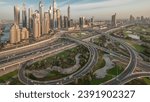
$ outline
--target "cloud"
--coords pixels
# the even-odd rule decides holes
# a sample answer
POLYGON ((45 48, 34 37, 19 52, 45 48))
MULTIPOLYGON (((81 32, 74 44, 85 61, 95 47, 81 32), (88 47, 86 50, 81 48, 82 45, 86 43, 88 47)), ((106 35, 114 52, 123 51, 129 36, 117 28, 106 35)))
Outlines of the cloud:
POLYGON ((94 9, 101 8, 105 8, 118 6, 127 4, 136 0, 104 0, 106 1, 102 1, 91 3, 88 2, 83 4, 73 4, 72 7, 73 9, 80 10, 94 9))
POLYGON ((0 5, 6 4, 8 3, 4 1, 0 1, 0 5))

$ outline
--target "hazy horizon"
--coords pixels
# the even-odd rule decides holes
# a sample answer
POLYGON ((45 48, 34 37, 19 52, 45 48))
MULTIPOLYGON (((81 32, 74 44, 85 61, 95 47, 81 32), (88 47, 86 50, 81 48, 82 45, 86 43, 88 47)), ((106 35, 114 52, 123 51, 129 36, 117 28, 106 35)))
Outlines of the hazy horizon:
MULTIPOLYGON (((90 17, 94 16, 97 19, 110 19, 112 14, 117 13, 117 17, 118 19, 129 18, 130 14, 131 14, 136 17, 139 16, 143 16, 150 17, 150 10, 149 3, 150 5, 150 0, 70 0, 71 10, 71 17, 74 18, 74 19, 79 17, 80 16, 90 17)), ((19 5, 21 11, 22 6, 22 2, 23 0, 0 0, 0 19, 7 19, 12 20, 14 16, 13 15, 14 13, 13 9, 14 5, 19 5)), ((61 14, 63 15, 67 15, 67 10, 68 0, 56 0, 57 4, 57 7, 61 9, 61 14)), ((38 9, 38 5, 40 0, 24 0, 26 4, 27 9, 28 8, 30 7, 34 10, 38 9)), ((52 0, 42 0, 44 1, 45 11, 46 12, 51 4, 52 4, 52 0)))

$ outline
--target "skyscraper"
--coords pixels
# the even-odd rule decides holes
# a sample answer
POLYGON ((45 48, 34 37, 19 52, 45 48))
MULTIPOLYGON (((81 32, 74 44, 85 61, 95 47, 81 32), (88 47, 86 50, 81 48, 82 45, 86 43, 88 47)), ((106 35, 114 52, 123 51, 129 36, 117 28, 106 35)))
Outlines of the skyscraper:
POLYGON ((21 34, 21 40, 25 40, 29 38, 29 30, 28 32, 27 28, 23 28, 21 34))
POLYGON ((70 27, 71 26, 70 21, 71 17, 70 19, 70 5, 69 0, 68 1, 68 7, 67 11, 68 15, 67 13, 68 17, 68 27, 70 27))
POLYGON ((92 17, 90 21, 91 22, 91 26, 95 25, 94 24, 94 17, 92 17))
POLYGON ((39 5, 39 9, 40 17, 41 29, 41 34, 44 34, 44 7, 43 0, 40 0, 39 5))
POLYGON ((57 28, 60 29, 61 28, 60 15, 60 10, 58 9, 56 10, 57 20, 57 28))
POLYGON ((60 23, 62 29, 63 27, 63 18, 61 14, 60 16, 60 23))
POLYGON ((20 32, 21 34, 19 26, 15 23, 14 24, 11 28, 10 31, 10 42, 11 44, 15 44, 21 41, 21 37, 20 32))
POLYGON ((116 13, 113 15, 112 16, 111 24, 114 28, 115 27, 117 26, 116 21, 116 13))
POLYGON ((18 25, 20 24, 20 8, 18 6, 14 6, 14 23, 18 25))
POLYGON ((144 22, 144 16, 141 16, 141 22, 144 22))
POLYGON ((33 14, 33 35, 35 39, 40 37, 41 35, 41 27, 40 18, 40 14, 38 12, 35 12, 34 16, 33 14))
POLYGON ((48 33, 50 29, 50 27, 48 26, 50 26, 49 22, 50 24, 49 14, 50 13, 46 12, 44 14, 44 34, 48 34, 48 33))
POLYGON ((56 0, 53 0, 53 28, 54 30, 57 29, 57 25, 56 14, 56 0))
POLYGON ((68 28, 68 17, 66 16, 64 16, 64 28, 68 28))
POLYGON ((74 22, 73 19, 70 19, 70 27, 73 27, 74 22))
POLYGON ((32 20, 33 12, 33 11, 30 7, 28 10, 28 27, 30 32, 32 32, 33 24, 33 18, 32 20))
POLYGON ((82 28, 84 27, 85 23, 85 17, 80 17, 79 20, 79 27, 82 28))
POLYGON ((53 13, 52 14, 53 10, 51 6, 49 8, 49 21, 50 27, 49 25, 50 29, 53 29, 53 15, 52 17, 53 13))
POLYGON ((22 25, 23 27, 27 27, 27 19, 26 8, 25 3, 23 3, 22 14, 22 25))
POLYGON ((135 20, 135 19, 131 14, 130 16, 130 21, 132 24, 135 20))

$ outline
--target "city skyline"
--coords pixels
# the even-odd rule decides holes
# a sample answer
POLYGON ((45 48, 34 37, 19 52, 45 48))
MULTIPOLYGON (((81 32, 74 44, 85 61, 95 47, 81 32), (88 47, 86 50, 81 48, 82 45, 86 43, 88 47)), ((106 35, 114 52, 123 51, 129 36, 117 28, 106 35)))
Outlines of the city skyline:
MULTIPOLYGON (((75 19, 76 18, 81 17, 79 16, 91 17, 91 15, 95 16, 96 19, 110 19, 110 16, 115 13, 117 13, 118 18, 127 18, 131 14, 134 16, 140 16, 142 15, 148 17, 150 16, 148 12, 150 9, 148 3, 149 5, 150 1, 148 0, 121 0, 123 1, 117 0, 70 0, 71 10, 72 12, 71 17, 75 19), (81 10, 80 11, 80 12, 77 11, 81 10)), ((13 9, 13 5, 19 5, 20 9, 22 5, 22 0, 0 0, 0 19, 13 19, 13 10, 10 9, 13 9), (9 17, 8 15, 9 13, 9 17)), ((56 0, 57 4, 57 7, 60 8, 62 13, 66 16, 67 14, 68 0, 56 0)), ((28 0, 24 0, 28 9, 30 6, 34 10, 38 9, 38 6, 39 0, 31 0, 33 1, 28 0)), ((52 0, 43 0, 44 2, 44 11, 48 11, 47 10, 51 4, 52 6, 52 0)))

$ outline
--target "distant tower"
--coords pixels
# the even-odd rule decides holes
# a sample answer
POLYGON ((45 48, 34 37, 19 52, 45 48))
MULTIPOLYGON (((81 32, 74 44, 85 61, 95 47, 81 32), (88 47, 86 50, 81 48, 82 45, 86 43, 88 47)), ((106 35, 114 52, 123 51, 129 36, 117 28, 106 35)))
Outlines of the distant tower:
POLYGON ((19 27, 16 23, 11 27, 10 32, 10 42, 11 44, 15 44, 21 41, 21 34, 20 36, 21 32, 19 27))
POLYGON ((64 28, 68 28, 68 17, 66 16, 64 16, 64 28))
POLYGON ((144 16, 141 16, 141 22, 144 22, 144 16))
POLYGON ((40 18, 40 14, 38 12, 34 12, 36 13, 33 15, 33 35, 35 39, 41 37, 41 27, 40 18))
POLYGON ((50 27, 48 26, 50 26, 49 22, 50 24, 49 14, 50 13, 46 12, 44 14, 44 34, 48 34, 50 29, 50 27))
POLYGON ((94 24, 94 17, 92 17, 90 21, 91 22, 91 26, 95 25, 94 24))
POLYGON ((49 8, 49 19, 50 23, 49 21, 50 27, 49 25, 50 29, 53 29, 53 10, 51 5, 49 8))
POLYGON ((32 20, 33 12, 33 11, 30 7, 28 10, 28 27, 30 32, 32 32, 33 24, 33 18, 32 20))
POLYGON ((27 28, 23 28, 21 34, 21 40, 25 40, 29 38, 29 30, 28 32, 27 28))
POLYGON ((22 25, 23 27, 27 27, 27 20, 26 7, 24 2, 23 2, 22 15, 22 25))
POLYGON ((18 6, 14 6, 14 23, 18 25, 20 24, 20 8, 18 6))
POLYGON ((83 28, 85 24, 85 17, 80 17, 79 20, 79 24, 80 28, 83 28))
POLYGON ((135 19, 133 15, 130 15, 130 23, 132 23, 136 20, 135 19))
POLYGON ((44 34, 44 7, 43 0, 40 0, 39 5, 39 9, 40 17, 41 29, 41 34, 44 34))
POLYGON ((58 9, 56 10, 57 20, 57 28, 60 29, 61 27, 60 14, 60 10, 58 9))
POLYGON ((112 14, 112 19, 111 23, 113 27, 116 27, 117 26, 116 21, 116 12, 113 16, 112 14))
POLYGON ((69 0, 68 1, 68 13, 67 11, 68 15, 68 27, 70 27, 70 5, 69 0))
POLYGON ((57 27, 56 12, 56 0, 53 0, 53 28, 56 29, 57 27))
POLYGON ((62 29, 63 27, 63 17, 64 16, 60 15, 60 23, 62 29))

